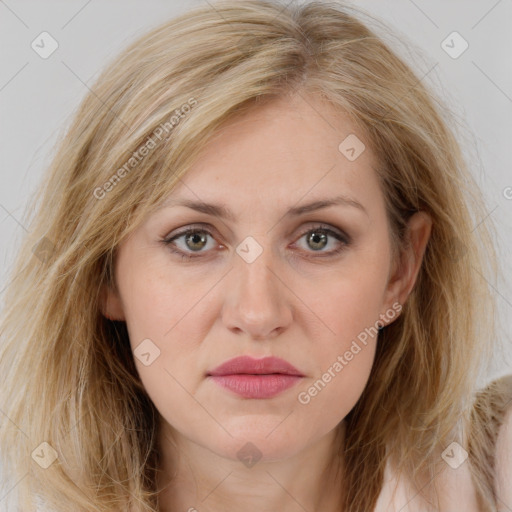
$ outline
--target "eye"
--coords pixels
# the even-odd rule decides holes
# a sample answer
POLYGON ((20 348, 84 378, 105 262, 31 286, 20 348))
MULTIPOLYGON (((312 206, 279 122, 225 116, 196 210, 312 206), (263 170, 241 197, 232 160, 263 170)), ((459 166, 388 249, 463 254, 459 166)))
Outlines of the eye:
POLYGON ((322 257, 332 256, 338 254, 351 244, 351 239, 347 234, 336 231, 327 226, 321 224, 316 226, 311 227, 300 236, 299 240, 305 237, 305 241, 306 247, 312 249, 312 251, 305 251, 312 252, 321 253, 322 257), (329 245, 329 238, 334 239, 335 248, 326 251, 322 250, 329 245))
MULTIPOLYGON (((208 248, 208 237, 214 239, 212 233, 208 230, 201 226, 189 226, 188 228, 169 237, 161 240, 172 252, 178 254, 184 259, 190 259, 201 257, 202 253, 206 253, 215 246, 215 243, 208 248)), ((307 252, 317 253, 323 257, 333 256, 340 253, 351 244, 351 238, 345 233, 336 231, 327 226, 321 224, 310 228, 299 236, 299 240, 305 237, 306 246, 313 250, 303 249, 307 252), (330 238, 335 240, 334 246, 339 246, 327 251, 323 250, 329 245, 330 238)))
POLYGON ((168 246, 171 251, 180 255, 184 258, 191 259, 201 255, 199 253, 197 256, 192 253, 208 252, 201 250, 208 245, 208 237, 213 237, 209 231, 200 226, 194 227, 192 226, 168 238, 161 241, 168 246), (181 242, 181 248, 179 243, 176 242, 181 242))

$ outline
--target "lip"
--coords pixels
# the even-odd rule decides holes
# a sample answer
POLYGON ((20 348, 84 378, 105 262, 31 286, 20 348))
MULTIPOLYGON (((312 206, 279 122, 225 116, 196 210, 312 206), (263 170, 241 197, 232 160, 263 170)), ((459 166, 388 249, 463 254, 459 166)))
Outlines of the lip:
POLYGON ((268 357, 257 359, 247 356, 241 356, 229 360, 212 370, 206 375, 217 384, 245 398, 254 398, 263 399, 275 396, 299 382, 304 376, 300 371, 288 362, 280 358, 274 357, 268 357))
POLYGON ((304 377, 304 375, 296 368, 288 362, 278 357, 266 357, 258 359, 248 356, 239 356, 225 362, 219 366, 208 372, 208 376, 221 376, 237 374, 265 375, 272 374, 281 374, 304 377))

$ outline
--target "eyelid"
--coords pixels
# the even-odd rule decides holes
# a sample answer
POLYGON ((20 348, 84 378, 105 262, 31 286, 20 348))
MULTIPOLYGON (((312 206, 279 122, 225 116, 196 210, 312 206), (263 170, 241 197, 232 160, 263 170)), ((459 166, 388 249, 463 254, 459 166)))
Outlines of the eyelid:
POLYGON ((351 238, 345 231, 323 222, 312 222, 313 225, 309 226, 302 231, 298 238, 299 240, 303 236, 311 231, 316 230, 321 230, 338 235, 343 241, 347 243, 347 244, 351 242, 351 238))
POLYGON ((169 242, 178 237, 187 233, 191 231, 203 231, 207 232, 212 231, 216 231, 214 227, 210 224, 195 223, 189 224, 181 228, 176 228, 179 230, 174 233, 174 231, 164 237, 162 241, 166 241, 169 242))
MULTIPOLYGON (((340 248, 324 252, 318 251, 318 257, 322 257, 334 256, 344 250, 343 249, 352 244, 352 237, 346 231, 321 221, 309 221, 309 225, 304 228, 297 237, 293 244, 295 244, 305 235, 310 232, 315 230, 327 232, 328 236, 334 237, 343 246, 340 248)), ((182 228, 178 228, 178 231, 164 237, 161 242, 174 252, 180 254, 185 258, 192 259, 202 257, 212 251, 200 251, 194 254, 194 252, 186 252, 179 249, 172 248, 174 240, 194 231, 203 232, 214 238, 212 231, 216 233, 216 229, 211 224, 203 223, 195 223, 186 225, 182 228)))
MULTIPOLYGON (((347 243, 351 241, 351 237, 345 231, 330 224, 320 221, 309 221, 310 225, 304 228, 298 236, 300 238, 313 229, 318 229, 331 230, 345 239, 347 243)), ((210 224, 206 223, 194 223, 183 226, 183 228, 178 228, 177 232, 164 236, 163 241, 170 241, 182 235, 195 230, 199 231, 203 230, 208 231, 210 230, 215 231, 217 230, 210 224)))

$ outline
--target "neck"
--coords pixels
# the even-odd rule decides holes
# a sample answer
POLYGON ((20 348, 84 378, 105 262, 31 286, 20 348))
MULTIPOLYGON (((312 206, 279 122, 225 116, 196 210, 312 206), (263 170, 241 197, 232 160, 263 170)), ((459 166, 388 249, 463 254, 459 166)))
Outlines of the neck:
POLYGON ((343 421, 338 427, 307 447, 286 459, 272 460, 261 460, 251 467, 246 467, 237 460, 225 458, 179 435, 165 423, 158 435, 162 457, 162 467, 158 474, 159 512, 168 512, 179 510, 194 512, 229 512, 243 510, 279 510, 283 512, 302 512, 306 510, 321 510, 325 512, 337 512, 341 510, 343 462, 341 457, 345 431, 345 425, 343 421))

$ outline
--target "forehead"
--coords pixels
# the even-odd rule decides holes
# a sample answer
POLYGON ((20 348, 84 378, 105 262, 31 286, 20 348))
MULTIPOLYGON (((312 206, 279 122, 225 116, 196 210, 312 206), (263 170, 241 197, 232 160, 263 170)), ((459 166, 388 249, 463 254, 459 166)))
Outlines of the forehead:
POLYGON ((379 204, 380 189, 375 171, 376 163, 375 158, 363 134, 347 116, 320 98, 303 94, 280 99, 255 107, 225 123, 202 150, 189 170, 163 206, 175 204, 177 200, 203 201, 234 205, 232 209, 271 208, 280 204, 290 205, 342 195, 361 202, 379 204))

